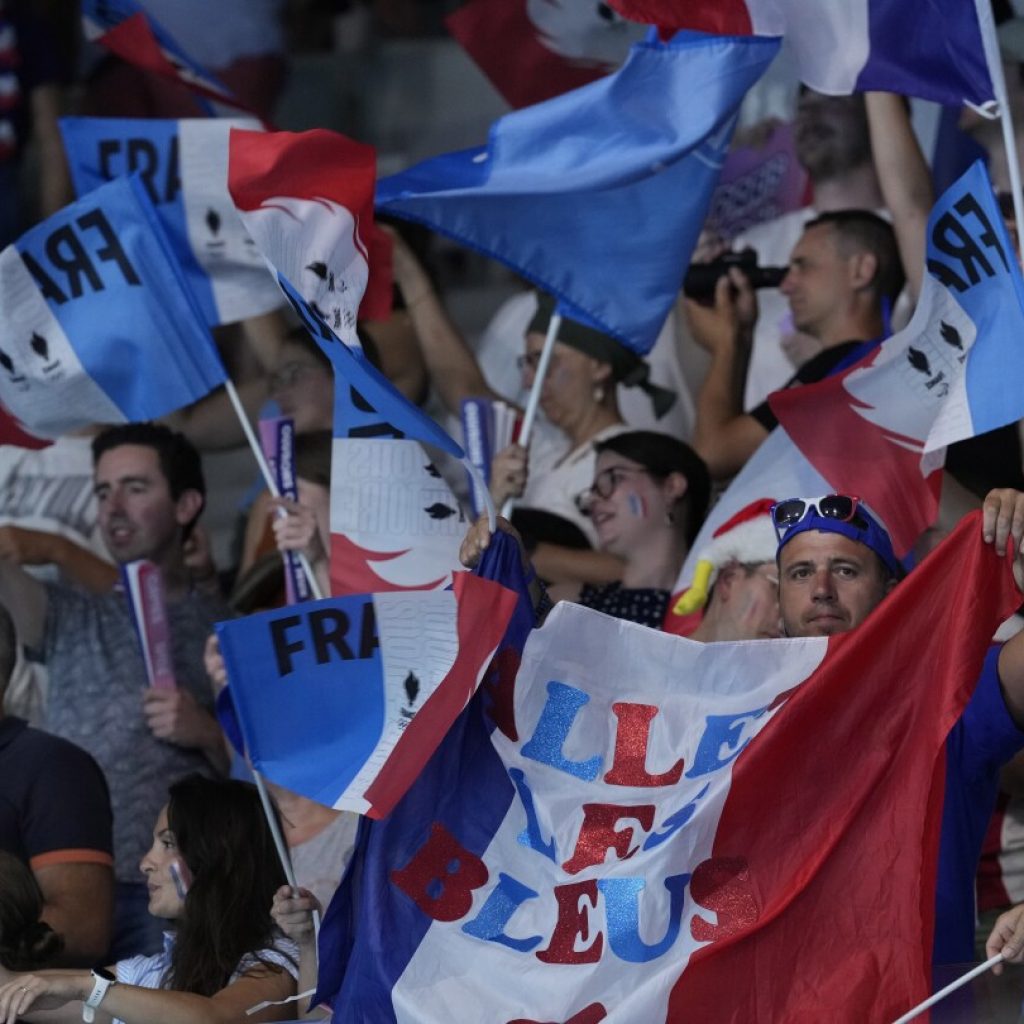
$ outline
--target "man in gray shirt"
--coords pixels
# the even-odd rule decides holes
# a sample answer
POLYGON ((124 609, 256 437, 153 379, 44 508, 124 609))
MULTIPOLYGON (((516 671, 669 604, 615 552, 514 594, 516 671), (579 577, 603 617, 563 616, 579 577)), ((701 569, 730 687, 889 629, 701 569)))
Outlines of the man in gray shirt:
POLYGON ((100 527, 111 554, 119 565, 146 558, 160 568, 166 596, 176 688, 150 688, 126 595, 120 587, 100 596, 61 584, 41 584, 12 562, 0 559, 0 599, 15 620, 21 639, 47 663, 50 678, 44 727, 86 749, 98 761, 108 781, 114 815, 114 849, 116 888, 113 959, 160 948, 159 923, 148 915, 148 893, 138 871, 139 860, 151 844, 150 827, 167 799, 167 786, 189 772, 225 770, 227 760, 221 732, 212 713, 212 693, 203 668, 202 649, 214 622, 229 615, 222 602, 192 589, 183 554, 184 543, 204 507, 205 487, 198 453, 182 435, 154 424, 128 424, 105 429, 93 441, 94 481, 100 527))

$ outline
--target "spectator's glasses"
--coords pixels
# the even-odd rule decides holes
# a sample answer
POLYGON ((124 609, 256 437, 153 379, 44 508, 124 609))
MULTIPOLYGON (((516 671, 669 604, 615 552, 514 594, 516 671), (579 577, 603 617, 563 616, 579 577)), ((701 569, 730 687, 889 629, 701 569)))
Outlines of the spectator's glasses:
POLYGON ((856 515, 860 499, 854 496, 831 494, 814 498, 796 498, 784 500, 773 505, 771 509, 771 517, 778 540, 781 541, 786 531, 804 518, 811 510, 823 518, 844 522, 853 521, 856 515))
POLYGON ((517 356, 516 365, 520 372, 524 372, 527 367, 536 372, 538 366, 542 355, 542 349, 517 356))
POLYGON ((650 474, 648 469, 637 467, 613 466, 599 472, 595 477, 592 486, 580 492, 575 499, 576 508, 584 515, 589 515, 592 503, 595 498, 609 499, 624 479, 632 475, 643 474, 650 474))

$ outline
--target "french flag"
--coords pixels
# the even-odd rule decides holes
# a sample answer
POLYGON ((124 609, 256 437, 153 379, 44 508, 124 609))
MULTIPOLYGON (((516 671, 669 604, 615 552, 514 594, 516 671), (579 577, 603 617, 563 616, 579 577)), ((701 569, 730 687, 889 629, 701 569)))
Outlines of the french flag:
POLYGON ((232 127, 259 129, 256 120, 62 118, 60 128, 75 189, 80 197, 113 178, 137 173, 174 248, 174 253, 209 325, 216 326, 267 313, 284 303, 261 255, 243 225, 227 189, 228 136, 232 127))
POLYGON ((911 323, 847 370, 813 385, 774 393, 769 400, 784 430, 834 490, 863 497, 887 523, 898 552, 906 552, 936 515, 945 446, 1024 418, 1024 369, 1019 354, 1024 332, 1024 281, 984 167, 978 162, 939 198, 927 222, 926 276, 911 323))
POLYGON ((226 375, 207 325, 185 280, 138 176, 111 181, 37 225, 0 254, 0 402, 31 435, 53 438, 89 424, 156 419, 197 400, 225 382, 226 375))
POLYGON ((994 101, 994 91, 985 56, 980 17, 992 18, 987 4, 976 6, 974 0, 949 0, 937 4, 926 0, 816 0, 811 11, 803 0, 608 0, 610 6, 627 18, 667 30, 690 29, 716 34, 784 36, 802 81, 823 94, 848 94, 855 91, 880 90, 915 96, 949 106, 961 106, 965 101, 980 105, 994 101))
POLYGON ((515 658, 507 652, 488 692, 472 702, 390 816, 363 825, 352 862, 325 917, 320 938, 319 1001, 330 1003, 335 1022, 485 1020, 514 1024, 659 1021, 892 1021, 929 994, 945 737, 970 696, 995 626, 1019 601, 1009 564, 984 543, 975 513, 853 633, 834 637, 701 645, 561 602, 515 658))
POLYGON ((471 698, 501 638, 516 601, 515 593, 494 582, 461 572, 452 590, 434 593, 357 595, 309 602, 218 624, 217 632, 229 679, 230 697, 248 756, 254 767, 272 781, 326 805, 378 818, 389 814, 471 698))
POLYGON ((641 39, 647 30, 622 19, 606 5, 588 0, 470 0, 446 19, 446 26, 511 107, 516 109, 538 103, 586 84, 614 71, 625 59, 631 44, 641 39))
POLYGON ((643 355, 651 349, 675 300, 728 149, 740 103, 775 57, 779 41, 759 38, 721 39, 682 34, 666 44, 651 39, 634 45, 624 65, 614 74, 540 104, 507 114, 492 125, 487 146, 443 154, 380 180, 377 190, 377 210, 426 225, 499 261, 559 299, 559 312, 604 332, 643 355))
POLYGON ((102 46, 117 57, 143 70, 184 85, 193 95, 200 110, 208 115, 220 117, 235 117, 254 114, 238 101, 232 92, 212 74, 193 59, 161 25, 134 0, 82 0, 82 21, 85 38, 102 46))
POLYGON ((418 441, 431 444, 461 460, 463 451, 431 418, 403 398, 366 358, 357 339, 356 324, 372 272, 367 241, 373 226, 374 150, 335 133, 321 130, 298 134, 231 131, 228 187, 249 233, 272 268, 288 300, 331 361, 336 373, 331 512, 331 587, 336 594, 444 588, 458 569, 458 547, 467 525, 457 501, 418 441))

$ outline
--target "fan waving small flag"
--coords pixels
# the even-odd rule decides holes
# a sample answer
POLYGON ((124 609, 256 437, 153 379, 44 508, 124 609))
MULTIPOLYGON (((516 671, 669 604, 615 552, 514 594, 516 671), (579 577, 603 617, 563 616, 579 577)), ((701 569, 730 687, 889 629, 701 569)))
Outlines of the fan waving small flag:
POLYGON ((459 504, 418 442, 428 443, 460 459, 464 452, 435 422, 405 399, 365 357, 356 334, 358 312, 369 274, 366 240, 373 225, 374 149, 331 132, 257 133, 233 130, 230 142, 229 188, 251 236, 275 272, 286 297, 332 363, 336 373, 331 515, 332 548, 331 567, 332 590, 336 594, 445 587, 458 567, 458 545, 466 526, 459 504))
POLYGON ((194 119, 172 120, 150 119, 63 118, 60 127, 75 188, 80 197, 109 180, 136 172, 161 220, 192 291, 211 327, 266 313, 282 305, 284 301, 261 256, 241 222, 227 189, 228 136, 231 127, 259 128, 254 120, 194 119))
POLYGON ((153 208, 137 176, 111 181, 37 225, 0 254, 0 401, 32 434, 53 438, 88 424, 146 420, 163 416, 198 399, 225 382, 225 373, 208 328, 186 284, 153 208))

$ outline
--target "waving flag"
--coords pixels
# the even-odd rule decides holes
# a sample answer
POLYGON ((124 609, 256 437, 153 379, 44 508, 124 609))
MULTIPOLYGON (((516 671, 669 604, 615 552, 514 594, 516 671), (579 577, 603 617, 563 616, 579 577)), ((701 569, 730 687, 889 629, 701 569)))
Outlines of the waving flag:
POLYGON ((363 354, 356 335, 357 314, 369 274, 366 238, 373 222, 374 150, 333 133, 320 130, 299 134, 232 131, 229 174, 230 192, 253 239, 275 272, 287 298, 332 363, 336 374, 331 514, 332 548, 332 591, 339 593, 438 588, 450 584, 465 523, 457 502, 418 442, 427 442, 461 459, 464 452, 435 422, 400 395, 363 354))
POLYGON ((223 117, 254 113, 242 105, 228 88, 192 58, 157 21, 134 0, 82 0, 83 29, 87 40, 98 43, 119 58, 145 71, 180 83, 192 92, 198 106, 205 114, 223 117))
POLYGON ((504 116, 491 127, 489 145, 435 158, 378 182, 377 207, 383 211, 427 225, 501 261, 558 298, 565 315, 610 334, 642 354, 650 350, 676 297, 730 141, 739 104, 777 52, 777 40, 679 37, 666 45, 652 41, 634 46, 624 67, 613 75, 539 105, 504 116))
POLYGON ((621 19, 606 5, 589 0, 471 0, 446 19, 447 27, 513 109, 531 105, 587 84, 615 70, 626 58, 630 45, 641 38, 646 30, 621 19))
POLYGON ((686 29, 733 35, 784 36, 802 81, 823 94, 846 94, 856 91, 881 90, 915 96, 949 106, 960 106, 966 101, 982 105, 995 98, 984 53, 981 28, 974 0, 933 3, 922 0, 817 0, 811 17, 803 0, 608 0, 610 7, 632 20, 661 27, 665 32, 686 29))
POLYGON ((232 126, 259 128, 254 120, 193 119, 177 120, 82 118, 64 118, 59 123, 74 184, 79 197, 114 178, 137 172, 170 240, 179 263, 209 325, 215 326, 262 314, 281 306, 283 299, 261 256, 241 222, 227 189, 228 134, 232 126))
POLYGON ((465 708, 503 634, 515 603, 515 594, 494 582, 460 573, 453 592, 362 595, 305 603, 218 624, 217 631, 224 656, 236 715, 252 764, 274 782, 326 805, 378 817, 388 814, 434 751, 450 725, 465 708))
POLYGON ((562 602, 527 642, 501 714, 490 721, 480 700, 470 705, 391 816, 363 828, 353 861, 325 917, 320 942, 319 1000, 330 1000, 336 1020, 402 1021, 414 1024, 461 1019, 513 1022, 754 1021, 851 1020, 887 1024, 928 994, 944 742, 976 679, 994 626, 1019 600, 1008 565, 983 544, 976 514, 854 633, 830 638, 701 645, 562 602))
POLYGON ((146 420, 159 417, 197 400, 225 381, 225 373, 208 329, 188 289, 140 180, 136 177, 119 179, 99 188, 45 220, 0 253, 0 401, 32 434, 53 438, 88 424, 146 420))
POLYGON ((945 192, 932 211, 927 228, 927 268, 918 305, 909 325, 852 367, 815 385, 773 393, 769 403, 789 435, 835 490, 856 493, 869 502, 888 524, 898 551, 906 551, 935 517, 945 446, 1021 419, 1024 409, 1024 282, 986 173, 978 162, 945 192))

